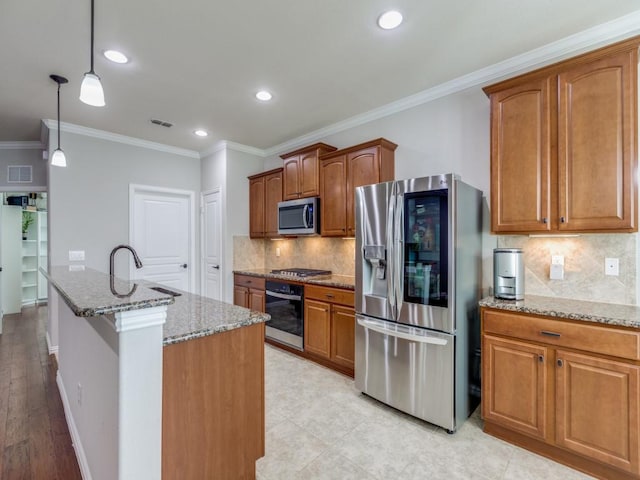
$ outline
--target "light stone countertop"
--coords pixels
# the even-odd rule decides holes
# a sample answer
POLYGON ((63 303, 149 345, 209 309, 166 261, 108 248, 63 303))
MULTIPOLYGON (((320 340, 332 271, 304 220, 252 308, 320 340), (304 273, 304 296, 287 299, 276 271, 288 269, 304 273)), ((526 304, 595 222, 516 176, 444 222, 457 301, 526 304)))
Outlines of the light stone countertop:
POLYGON ((635 328, 640 328, 640 307, 632 305, 612 304, 541 296, 525 295, 525 299, 520 301, 496 299, 492 296, 484 298, 479 302, 480 306, 516 312, 534 314, 596 323, 635 328))
POLYGON ((353 290, 355 289, 355 276, 339 275, 335 274, 309 277, 297 277, 279 274, 274 274, 268 269, 252 269, 250 270, 233 270, 237 274, 255 276, 269 279, 291 281, 302 283, 353 290))
POLYGON ((114 278, 111 286, 111 277, 107 274, 90 269, 78 270, 70 270, 69 266, 51 267, 50 273, 41 270, 75 314, 80 317, 97 316, 167 305, 167 318, 163 328, 163 345, 168 345, 206 336, 258 323, 262 323, 270 319, 270 315, 204 297, 146 281, 132 282, 114 278), (153 286, 159 286, 182 294, 176 297, 149 289, 153 286))

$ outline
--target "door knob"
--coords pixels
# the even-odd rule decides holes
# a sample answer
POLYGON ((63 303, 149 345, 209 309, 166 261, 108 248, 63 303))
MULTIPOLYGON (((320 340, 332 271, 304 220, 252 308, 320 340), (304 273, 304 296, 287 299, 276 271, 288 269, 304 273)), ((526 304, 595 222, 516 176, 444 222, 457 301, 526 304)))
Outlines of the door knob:
POLYGON ((220 266, 218 265, 212 265, 211 267, 214 269, 219 270, 220 268, 220 266))
POLYGON ((185 263, 181 265, 181 268, 185 269, 189 266, 185 263))

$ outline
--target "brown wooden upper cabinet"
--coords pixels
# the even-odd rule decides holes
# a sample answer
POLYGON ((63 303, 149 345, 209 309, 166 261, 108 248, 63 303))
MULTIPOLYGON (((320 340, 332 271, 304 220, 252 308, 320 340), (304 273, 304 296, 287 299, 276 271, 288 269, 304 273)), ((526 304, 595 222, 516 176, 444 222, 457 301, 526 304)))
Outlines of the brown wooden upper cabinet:
POLYGON ((278 236, 278 211, 277 206, 278 202, 282 201, 282 167, 249 177, 250 191, 249 208, 250 206, 250 238, 273 238, 278 236))
POLYGON ((379 138, 365 143, 323 155, 320 159, 321 236, 355 236, 355 187, 394 180, 394 153, 397 145, 383 138, 379 138))
POLYGON ((283 200, 289 200, 317 196, 319 195, 319 167, 318 162, 319 156, 329 152, 335 151, 337 148, 323 143, 318 143, 281 155, 283 162, 283 200))
POLYGON ((515 233, 628 232, 637 231, 637 146, 637 66, 639 38, 633 38, 485 88, 491 102, 491 204, 492 232, 497 233, 515 233))

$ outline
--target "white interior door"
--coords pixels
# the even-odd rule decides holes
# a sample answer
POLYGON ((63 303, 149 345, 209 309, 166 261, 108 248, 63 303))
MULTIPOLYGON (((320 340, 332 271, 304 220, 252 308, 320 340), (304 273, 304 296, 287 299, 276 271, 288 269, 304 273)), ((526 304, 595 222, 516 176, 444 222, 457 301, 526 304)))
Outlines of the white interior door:
POLYGON ((202 295, 217 300, 222 300, 222 246, 221 193, 219 189, 215 191, 204 193, 202 198, 203 214, 203 240, 202 244, 203 256, 203 267, 202 295))
POLYGON ((131 185, 130 206, 130 241, 142 261, 143 267, 137 271, 133 266, 131 277, 148 280, 190 292, 193 286, 194 214, 194 193, 190 192, 163 189, 136 185, 131 185))

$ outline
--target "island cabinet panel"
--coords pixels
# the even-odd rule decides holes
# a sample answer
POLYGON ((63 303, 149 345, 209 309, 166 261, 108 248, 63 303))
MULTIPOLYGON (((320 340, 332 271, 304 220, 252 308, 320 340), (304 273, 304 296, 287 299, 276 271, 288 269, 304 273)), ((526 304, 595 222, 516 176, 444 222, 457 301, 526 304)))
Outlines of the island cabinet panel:
POLYGON ((264 324, 261 323, 163 347, 162 474, 163 480, 242 479, 255 480, 255 461, 264 455, 264 324))
POLYGON ((556 443, 565 448, 636 474, 640 473, 638 430, 640 426, 639 413, 639 394, 640 367, 616 361, 566 351, 558 350, 556 384, 557 410, 556 443))
POLYGON ((491 209, 492 231, 496 233, 628 232, 637 231, 637 63, 640 38, 636 37, 485 88, 491 102, 491 209))
POLYGON ((290 200, 318 196, 319 194, 319 156, 337 149, 335 147, 322 143, 318 143, 281 155, 283 162, 283 200, 290 200))
POLYGON ((273 238, 278 237, 278 202, 282 201, 282 168, 280 168, 249 177, 249 188, 250 192, 249 205, 250 210, 249 214, 250 224, 249 232, 251 238, 273 238))
POLYGON ((482 323, 482 355, 483 373, 482 396, 484 431, 601 478, 612 479, 640 479, 640 361, 638 357, 639 333, 637 329, 508 311, 483 307, 481 311, 482 323))
POLYGON ((547 405, 545 401, 547 394, 547 381, 546 366, 549 361, 547 348, 513 340, 499 338, 486 335, 483 339, 484 363, 483 380, 486 386, 487 395, 482 405, 484 418, 499 422, 512 428, 542 439, 547 438, 547 405))
POLYGON ((355 236, 355 189, 360 186, 394 180, 394 153, 397 145, 385 139, 381 138, 372 141, 323 155, 320 161, 321 232, 321 236, 355 236))

